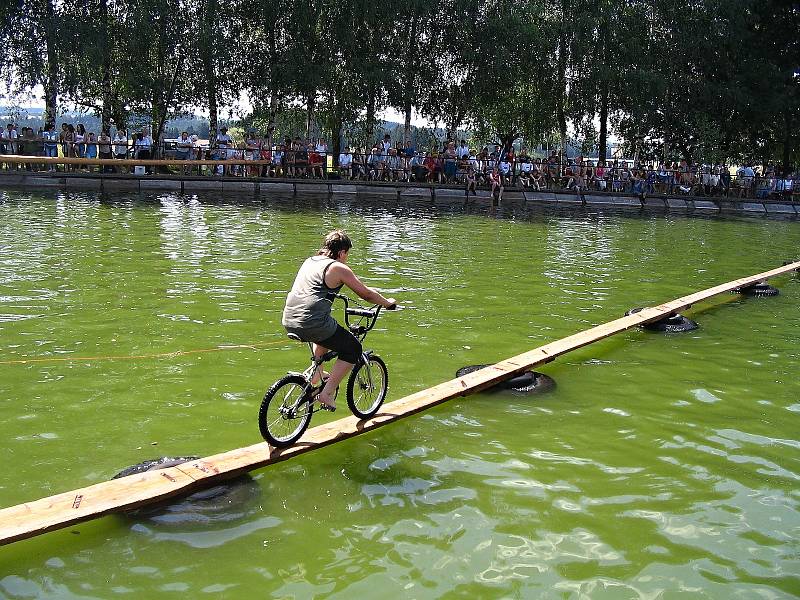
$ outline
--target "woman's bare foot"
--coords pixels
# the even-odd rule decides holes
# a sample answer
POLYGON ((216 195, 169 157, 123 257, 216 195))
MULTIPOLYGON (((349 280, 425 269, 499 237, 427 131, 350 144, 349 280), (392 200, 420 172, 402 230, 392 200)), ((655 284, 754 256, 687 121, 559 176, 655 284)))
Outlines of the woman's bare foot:
POLYGON ((317 399, 320 404, 320 408, 332 412, 336 410, 335 398, 331 395, 326 395, 323 389, 318 395, 317 399))

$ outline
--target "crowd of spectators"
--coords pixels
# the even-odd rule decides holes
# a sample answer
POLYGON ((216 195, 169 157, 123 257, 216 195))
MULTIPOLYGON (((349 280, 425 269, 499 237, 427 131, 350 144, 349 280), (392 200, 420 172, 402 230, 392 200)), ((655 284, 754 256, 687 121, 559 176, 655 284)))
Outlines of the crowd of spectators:
MULTIPOLYGON (((338 156, 332 156, 325 139, 286 138, 276 141, 269 135, 249 130, 238 144, 222 126, 214 139, 207 143, 184 131, 176 140, 162 141, 160 156, 185 161, 205 160, 219 163, 211 165, 178 165, 182 173, 249 177, 333 179, 463 185, 469 193, 475 194, 478 186, 485 186, 500 197, 507 187, 541 190, 605 191, 639 194, 679 194, 695 196, 730 196, 764 198, 790 195, 799 189, 793 184, 798 175, 788 169, 767 165, 760 167, 747 163, 735 169, 721 164, 689 164, 686 160, 661 162, 657 164, 615 159, 607 161, 580 157, 562 159, 555 151, 544 157, 530 156, 526 148, 503 148, 499 145, 484 146, 479 150, 470 147, 465 140, 450 140, 421 152, 412 146, 393 142, 388 133, 369 148, 345 146, 338 156)), ((129 138, 123 129, 112 137, 107 129, 98 134, 86 131, 83 125, 62 123, 58 132, 52 123, 37 131, 24 126, 20 133, 10 122, 0 133, 0 153, 32 156, 121 159, 149 159, 153 157, 154 143, 147 127, 137 131, 129 138)), ((56 164, 24 163, 27 170, 57 170, 56 164)), ((119 167, 80 165, 85 170, 119 171, 119 167)), ((62 165, 67 170, 77 169, 72 165, 62 165)))

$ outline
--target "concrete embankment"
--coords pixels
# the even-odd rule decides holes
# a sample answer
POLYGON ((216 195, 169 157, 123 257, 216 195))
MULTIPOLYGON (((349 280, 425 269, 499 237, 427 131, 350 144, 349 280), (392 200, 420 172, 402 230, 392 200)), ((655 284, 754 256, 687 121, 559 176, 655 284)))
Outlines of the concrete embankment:
MULTIPOLYGON (((476 195, 466 196, 462 186, 422 184, 416 183, 325 180, 253 179, 227 177, 199 177, 195 176, 80 173, 52 173, 11 171, 0 173, 0 188, 91 190, 113 193, 118 191, 144 193, 166 191, 186 193, 205 192, 254 196, 262 195, 267 196, 337 196, 348 195, 376 198, 457 204, 468 202, 490 206, 493 201, 488 190, 478 190, 476 195)), ((693 197, 677 195, 650 195, 643 198, 638 195, 590 191, 579 195, 572 191, 533 191, 510 188, 503 193, 503 205, 528 203, 547 206, 625 209, 635 211, 659 211, 701 214, 727 214, 772 215, 782 217, 797 217, 800 213, 800 201, 794 200, 738 198, 734 197, 693 197)))

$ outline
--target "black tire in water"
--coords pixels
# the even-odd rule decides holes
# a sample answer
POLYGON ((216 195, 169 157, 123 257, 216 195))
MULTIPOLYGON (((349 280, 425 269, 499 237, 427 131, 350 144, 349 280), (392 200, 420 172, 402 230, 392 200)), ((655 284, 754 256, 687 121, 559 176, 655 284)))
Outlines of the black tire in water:
POLYGON ((266 393, 260 407, 258 419, 261 435, 272 446, 282 448, 290 446, 302 436, 309 424, 312 413, 312 404, 302 399, 306 391, 307 383, 305 379, 298 375, 287 375, 271 386, 266 393), (292 407, 301 399, 296 409, 292 410, 292 407))
POLYGON ((386 396, 388 389, 388 370, 384 362, 378 355, 368 355, 368 362, 360 362, 354 366, 347 384, 347 402, 350 409, 359 419, 367 419, 371 417, 378 411, 386 396))
MULTIPOLYGON (((649 331, 672 333, 686 332, 695 330, 699 327, 698 323, 680 314, 675 314, 664 318, 657 321, 643 324, 641 327, 649 331)), ((639 307, 626 311, 625 316, 640 312, 643 308, 639 307)))
MULTIPOLYGON (((491 391, 505 389, 509 390, 520 395, 524 395, 545 393, 553 390, 556 386, 555 381, 550 377, 541 373, 529 370, 524 372, 509 379, 500 382, 486 391, 491 391)), ((471 365, 463 367, 457 370, 456 377, 461 377, 492 365, 484 364, 479 365, 471 365)))
POLYGON ((761 283, 751 286, 734 290, 737 292, 749 296, 769 297, 778 295, 780 290, 766 283, 761 283))

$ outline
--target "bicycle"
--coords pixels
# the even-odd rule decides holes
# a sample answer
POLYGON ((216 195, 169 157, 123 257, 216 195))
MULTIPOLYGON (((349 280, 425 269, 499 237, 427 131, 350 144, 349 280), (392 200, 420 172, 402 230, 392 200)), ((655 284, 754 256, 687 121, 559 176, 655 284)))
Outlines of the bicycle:
MULTIPOLYGON (((289 332, 288 337, 294 341, 307 343, 311 354, 311 365, 302 372, 289 372, 268 389, 261 404, 258 418, 261 435, 271 445, 278 448, 289 447, 301 437, 307 428, 314 413, 323 409, 319 406, 314 407, 317 394, 326 381, 323 377, 322 364, 337 357, 336 351, 329 351, 317 358, 313 354, 313 343, 289 332), (316 386, 311 382, 318 371, 322 382, 316 386)), ((364 350, 359 360, 354 366, 349 376, 346 393, 347 403, 353 414, 363 420, 371 418, 380 408, 388 392, 388 370, 383 360, 372 350, 364 350)), ((343 300, 345 325, 361 343, 376 324, 383 307, 376 305, 366 308, 340 294, 335 294, 336 298, 343 300), (350 317, 359 317, 355 323, 350 323, 350 317), (359 308, 350 308, 350 302, 356 304, 359 308)), ((334 398, 339 395, 337 389, 334 398)))

